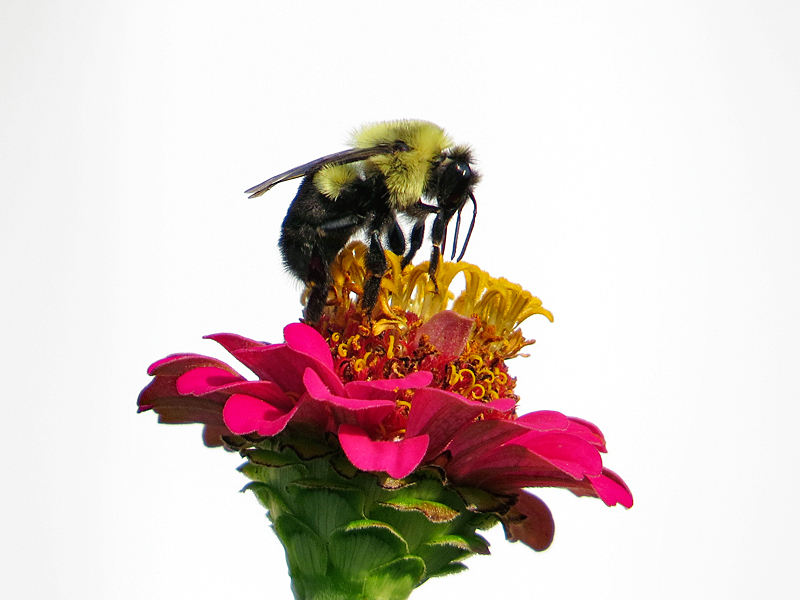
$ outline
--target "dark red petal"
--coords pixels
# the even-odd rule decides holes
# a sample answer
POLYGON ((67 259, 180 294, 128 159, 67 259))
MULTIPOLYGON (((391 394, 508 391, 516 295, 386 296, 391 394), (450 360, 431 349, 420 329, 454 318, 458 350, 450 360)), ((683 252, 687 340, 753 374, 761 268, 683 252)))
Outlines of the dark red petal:
POLYGON ((213 358, 201 355, 184 353, 185 354, 173 354, 153 363, 148 369, 148 374, 154 376, 177 376, 182 374, 191 369, 202 367, 216 367, 227 371, 232 374, 237 375, 236 371, 225 363, 213 358))
POLYGON ((210 390, 207 394, 214 394, 222 398, 226 398, 233 394, 237 393, 250 395, 265 401, 277 407, 282 407, 288 411, 297 402, 291 397, 286 395, 278 385, 272 382, 262 380, 252 381, 244 380, 219 386, 210 390))
POLYGON ((483 420, 469 423, 455 434, 452 441, 447 448, 453 456, 454 460, 468 461, 472 459, 481 460, 481 457, 514 438, 529 432, 528 428, 513 421, 483 420))
POLYGON ((424 323, 417 332, 417 340, 422 335, 427 335, 430 342, 442 355, 448 361, 460 356, 465 348, 474 325, 474 319, 463 316, 451 310, 447 310, 435 314, 424 323))
POLYGON ((461 484, 490 489, 502 489, 506 491, 516 488, 533 486, 530 482, 543 477, 561 479, 574 483, 575 479, 567 475, 550 463, 521 446, 510 444, 492 448, 487 451, 460 455, 447 464, 447 473, 451 479, 461 484))
POLYGON ((552 543, 555 531, 555 527, 551 512, 544 502, 534 495, 524 491, 520 491, 516 503, 509 511, 503 520, 507 538, 512 542, 521 541, 536 551, 546 550, 552 543))
POLYGON ((233 435, 227 427, 223 425, 210 425, 206 424, 203 429, 203 441, 206 446, 211 448, 216 447, 224 446, 224 443, 222 439, 223 436, 229 436, 233 435))
POLYGON ((339 441, 346 455, 352 464, 362 471, 387 472, 392 478, 401 479, 410 474, 421 462, 428 446, 428 436, 407 437, 398 441, 372 441, 364 430, 352 425, 344 424, 338 428, 339 441))
POLYGON ((150 408, 159 415, 159 423, 178 424, 201 423, 207 424, 223 425, 222 414, 224 403, 210 398, 202 398, 191 396, 160 397, 150 408))
POLYGON ((413 436, 426 434, 431 438, 425 459, 429 459, 439 454, 451 440, 457 431, 486 411, 489 404, 469 400, 458 394, 434 388, 424 388, 416 391, 412 400, 406 430, 406 436, 413 436))
POLYGON ((176 387, 177 377, 156 377, 141 391, 137 399, 138 411, 140 413, 152 409, 157 403, 159 399, 179 396, 176 387))

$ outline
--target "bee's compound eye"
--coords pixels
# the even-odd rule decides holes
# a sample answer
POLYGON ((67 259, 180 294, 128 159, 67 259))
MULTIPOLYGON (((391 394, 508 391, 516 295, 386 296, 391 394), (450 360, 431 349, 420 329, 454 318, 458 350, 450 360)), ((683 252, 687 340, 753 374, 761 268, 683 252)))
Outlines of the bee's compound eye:
POLYGON ((411 147, 406 143, 401 140, 396 140, 393 145, 394 151, 401 152, 407 152, 411 150, 411 147))
POLYGON ((458 161, 455 165, 456 169, 460 176, 464 179, 469 179, 472 175, 470 167, 468 163, 462 161, 458 161))

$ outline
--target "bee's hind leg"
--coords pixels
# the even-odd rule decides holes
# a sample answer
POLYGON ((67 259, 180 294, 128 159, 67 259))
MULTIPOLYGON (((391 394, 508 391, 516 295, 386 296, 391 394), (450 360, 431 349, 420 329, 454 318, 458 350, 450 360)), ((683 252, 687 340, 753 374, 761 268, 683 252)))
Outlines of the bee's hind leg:
POLYGON ((365 260, 365 266, 368 273, 368 276, 364 284, 364 292, 362 300, 362 308, 364 312, 369 314, 377 303, 381 282, 387 270, 388 266, 385 255, 378 232, 373 232, 370 236, 370 242, 368 251, 365 260))

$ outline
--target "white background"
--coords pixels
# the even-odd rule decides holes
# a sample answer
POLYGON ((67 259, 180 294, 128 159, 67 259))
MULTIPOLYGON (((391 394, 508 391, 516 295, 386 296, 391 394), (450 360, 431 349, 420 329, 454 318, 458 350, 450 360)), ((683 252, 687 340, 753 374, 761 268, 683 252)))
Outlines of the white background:
POLYGON ((276 248, 279 225, 297 186, 285 183, 258 200, 246 200, 242 190, 297 164, 340 149, 353 126, 398 117, 431 119, 474 148, 484 179, 477 191, 480 213, 467 260, 522 284, 556 314, 553 325, 540 316, 525 323, 525 333, 538 339, 530 358, 513 361, 524 411, 552 408, 600 424, 610 444, 606 463, 629 482, 637 504, 629 511, 553 489, 542 494, 554 512, 558 532, 553 547, 542 555, 504 541, 500 529, 489 532, 494 556, 471 558, 467 574, 429 582, 413 594, 416 600, 508 596, 554 599, 789 598, 797 562, 798 286, 800 246, 800 7, 794 2, 319 2, 46 2, 30 0, 0 7, 0 161, 3 377, 0 518, 0 595, 6 598, 291 598, 283 553, 254 497, 239 493, 238 456, 202 447, 199 426, 157 426, 154 414, 136 415, 135 401, 149 363, 177 350, 225 355, 201 335, 225 330, 279 342, 283 325, 299 318, 298 286, 282 271, 276 248))

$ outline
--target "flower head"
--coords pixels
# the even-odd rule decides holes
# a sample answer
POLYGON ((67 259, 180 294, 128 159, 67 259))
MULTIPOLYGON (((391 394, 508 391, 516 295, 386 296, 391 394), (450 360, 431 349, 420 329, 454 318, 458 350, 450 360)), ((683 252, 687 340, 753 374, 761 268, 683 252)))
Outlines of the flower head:
MULTIPOLYGON (((423 545, 442 544, 448 533, 439 532, 412 547, 406 542, 393 560, 422 557, 423 569, 417 583, 438 572, 448 572, 465 553, 482 551, 473 530, 501 520, 510 541, 519 540, 538 551, 550 546, 555 528, 548 506, 524 488, 560 487, 582 496, 596 496, 608 505, 632 506, 632 496, 621 478, 603 466, 601 456, 606 450, 602 432, 589 422, 546 409, 518 416, 515 378, 508 374, 507 361, 533 342, 524 338, 518 325, 535 313, 553 319, 538 299, 515 284, 492 277, 468 263, 443 263, 438 272, 439 293, 434 293, 425 264, 403 270, 397 257, 387 253, 391 271, 383 280, 379 302, 371 315, 362 314, 357 303, 367 274, 364 265, 365 246, 355 242, 341 252, 333 268, 334 282, 323 317, 315 328, 298 322, 284 327, 284 343, 269 344, 230 334, 210 335, 258 378, 250 381, 222 361, 193 354, 175 354, 153 364, 148 372, 156 378, 140 393, 139 410, 155 410, 163 423, 203 422, 205 443, 240 450, 250 461, 244 471, 261 487, 254 489, 275 520, 286 514, 290 500, 275 486, 292 489, 288 482, 306 481, 310 471, 327 484, 346 489, 370 473, 378 477, 379 491, 363 492, 379 506, 375 514, 365 508, 370 502, 354 501, 355 517, 372 522, 389 505, 396 511, 421 513, 430 524, 444 513, 464 514, 457 551, 446 560, 423 545), (301 476, 287 479, 286 465, 303 465, 301 476), (411 499, 399 491, 411 486, 428 491, 411 499), (464 288, 456 297, 454 279, 463 273, 464 288), (322 463, 332 468, 336 475, 321 474, 322 463)), ((311 527, 322 542, 330 544, 332 532, 311 527)))

